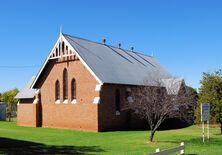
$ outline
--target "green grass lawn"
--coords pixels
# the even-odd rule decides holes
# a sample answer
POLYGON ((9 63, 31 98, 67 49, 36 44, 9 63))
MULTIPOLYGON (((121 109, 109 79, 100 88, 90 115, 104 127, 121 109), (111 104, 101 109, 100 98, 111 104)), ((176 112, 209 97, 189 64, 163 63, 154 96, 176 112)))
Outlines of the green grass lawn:
POLYGON ((155 143, 149 144, 148 145, 147 140, 149 133, 148 131, 125 131, 111 132, 97 133, 68 130, 57 129, 41 128, 21 127, 17 126, 15 122, 0 122, 0 154, 28 154, 32 152, 34 154, 56 154, 104 154, 117 155, 119 154, 132 155, 136 154, 141 155, 143 154, 146 155, 154 151, 158 146, 162 149, 173 147, 179 145, 181 141, 185 142, 186 150, 186 154, 211 155, 222 155, 222 136, 218 134, 220 130, 217 127, 211 128, 211 139, 203 144, 201 137, 201 128, 194 126, 189 127, 184 129, 164 131, 158 131, 155 136, 155 143))

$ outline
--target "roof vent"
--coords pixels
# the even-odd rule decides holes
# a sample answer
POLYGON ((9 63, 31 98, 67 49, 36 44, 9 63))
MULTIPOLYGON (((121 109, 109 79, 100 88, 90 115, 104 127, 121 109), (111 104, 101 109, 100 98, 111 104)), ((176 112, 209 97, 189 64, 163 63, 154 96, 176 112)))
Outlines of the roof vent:
POLYGON ((134 51, 134 47, 132 47, 130 48, 132 52, 134 51))
POLYGON ((102 42, 104 43, 102 44, 106 44, 106 38, 103 38, 102 42))
POLYGON ((121 46, 121 43, 118 43, 118 47, 120 50, 121 46))

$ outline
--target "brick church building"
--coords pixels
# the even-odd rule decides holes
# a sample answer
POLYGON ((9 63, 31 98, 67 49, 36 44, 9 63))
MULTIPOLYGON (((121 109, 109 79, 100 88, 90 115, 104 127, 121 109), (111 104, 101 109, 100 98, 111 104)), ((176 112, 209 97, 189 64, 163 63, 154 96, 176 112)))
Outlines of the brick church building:
MULTIPOLYGON (((123 110, 123 105, 129 103, 131 88, 142 85, 144 80, 153 75, 159 75, 156 78, 162 79, 168 83, 174 79, 152 56, 145 55, 131 50, 122 49, 120 43, 117 48, 106 44, 105 40, 101 43, 95 42, 61 33, 57 41, 45 61, 37 75, 30 80, 20 91, 16 96, 19 100, 17 118, 17 124, 23 126, 41 127, 62 128, 96 131, 118 130, 129 129, 137 129, 143 127, 146 123, 131 112, 123 110)), ((152 80, 149 84, 152 85, 152 80)))

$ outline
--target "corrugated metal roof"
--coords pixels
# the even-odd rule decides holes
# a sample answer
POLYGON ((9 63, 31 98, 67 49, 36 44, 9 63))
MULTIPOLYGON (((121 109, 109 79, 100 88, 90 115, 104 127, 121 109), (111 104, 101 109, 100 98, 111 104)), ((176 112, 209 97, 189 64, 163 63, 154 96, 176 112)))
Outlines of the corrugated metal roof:
MULTIPOLYGON (((63 34, 66 39, 90 68, 103 83, 119 84, 138 85, 143 85, 143 81, 148 79, 152 80, 154 75, 158 75, 157 79, 167 79, 172 77, 169 72, 164 69, 153 57, 149 56, 139 53, 130 51, 123 49, 118 48, 104 44, 98 43, 75 37, 69 35, 63 34)), ((152 81, 150 81, 150 85, 152 85, 152 81)))
MULTIPOLYGON (((95 42, 65 34, 61 35, 67 40, 84 62, 89 67, 102 83, 118 84, 131 85, 144 85, 144 81, 146 81, 146 85, 151 85, 151 86, 155 85, 155 80, 161 80, 162 78, 163 86, 167 88, 168 94, 171 89, 171 85, 176 81, 178 82, 175 78, 171 76, 169 72, 164 69, 155 58, 147 55, 136 52, 123 49, 100 43, 95 42)), ((34 86, 40 75, 43 69, 49 60, 47 59, 36 78, 34 77, 26 84, 16 96, 16 98, 24 99, 29 98, 34 98, 36 90, 31 88, 31 86, 34 86)), ((181 83, 179 83, 178 88, 181 83)))
POLYGON ((36 77, 32 77, 31 80, 27 81, 29 82, 27 83, 26 84, 19 92, 15 97, 15 98, 22 99, 31 99, 35 97, 35 95, 36 89, 32 89, 31 86, 31 85, 33 82, 35 78, 36 77))

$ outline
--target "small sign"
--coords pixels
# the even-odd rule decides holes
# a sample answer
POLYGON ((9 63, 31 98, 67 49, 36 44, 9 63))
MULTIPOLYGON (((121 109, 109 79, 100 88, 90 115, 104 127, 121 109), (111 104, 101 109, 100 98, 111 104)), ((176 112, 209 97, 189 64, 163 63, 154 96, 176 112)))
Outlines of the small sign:
POLYGON ((204 121, 209 121, 210 119, 210 104, 208 103, 204 103, 202 104, 201 105, 201 119, 202 123, 204 121))

